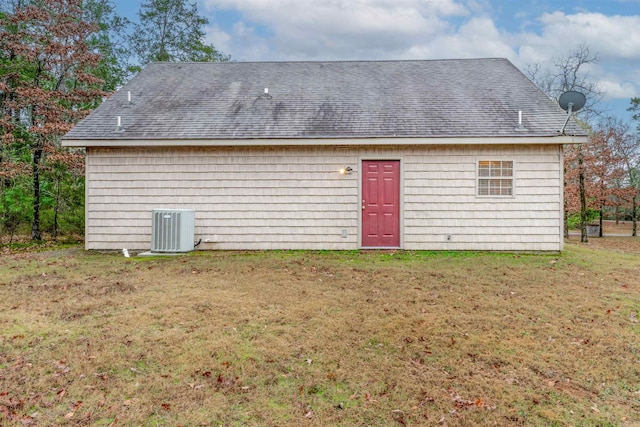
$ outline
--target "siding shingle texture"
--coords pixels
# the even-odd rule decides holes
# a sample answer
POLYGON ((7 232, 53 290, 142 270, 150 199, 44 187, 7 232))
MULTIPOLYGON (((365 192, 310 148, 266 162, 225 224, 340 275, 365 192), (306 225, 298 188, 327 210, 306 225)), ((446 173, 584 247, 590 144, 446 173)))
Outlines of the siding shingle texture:
MULTIPOLYGON (((66 135, 67 140, 188 139, 281 139, 417 137, 464 137, 557 136, 567 115, 506 59, 465 59, 461 60, 394 61, 222 63, 153 63, 148 66, 66 135), (518 128, 518 111, 522 111, 524 130, 518 128), (122 132, 116 129, 117 116, 121 116, 122 132), (127 97, 127 92, 131 92, 131 103, 127 97)), ((585 135, 571 120, 566 134, 585 135)))

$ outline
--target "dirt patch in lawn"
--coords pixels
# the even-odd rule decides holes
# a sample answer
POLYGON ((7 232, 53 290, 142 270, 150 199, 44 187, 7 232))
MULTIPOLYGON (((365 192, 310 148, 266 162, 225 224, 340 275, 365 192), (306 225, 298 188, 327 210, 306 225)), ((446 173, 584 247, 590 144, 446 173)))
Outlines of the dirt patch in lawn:
POLYGON ((588 243, 580 243, 580 235, 571 235, 569 239, 565 240, 570 244, 574 244, 587 249, 629 253, 630 254, 640 254, 640 237, 606 236, 601 238, 597 237, 588 237, 588 243))
POLYGON ((636 425, 640 423, 639 252, 621 241, 605 238, 581 244, 570 241, 562 255, 531 255, 452 252, 199 252, 172 258, 125 258, 120 255, 76 252, 5 255, 0 260, 0 423, 4 425, 221 425, 225 426, 424 425, 636 425))
POLYGON ((633 221, 622 221, 604 220, 603 223, 603 232, 606 234, 621 234, 625 235, 630 236, 632 235, 632 231, 633 221))

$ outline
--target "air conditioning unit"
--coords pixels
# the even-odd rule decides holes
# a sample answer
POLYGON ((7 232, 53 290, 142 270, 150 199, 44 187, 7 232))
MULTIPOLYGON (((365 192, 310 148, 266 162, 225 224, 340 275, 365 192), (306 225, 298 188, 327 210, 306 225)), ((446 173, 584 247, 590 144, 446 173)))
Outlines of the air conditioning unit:
POLYGON ((188 252, 194 250, 195 228, 195 213, 193 210, 181 209, 154 209, 152 212, 152 229, 151 252, 168 252, 172 253, 181 252, 188 252))

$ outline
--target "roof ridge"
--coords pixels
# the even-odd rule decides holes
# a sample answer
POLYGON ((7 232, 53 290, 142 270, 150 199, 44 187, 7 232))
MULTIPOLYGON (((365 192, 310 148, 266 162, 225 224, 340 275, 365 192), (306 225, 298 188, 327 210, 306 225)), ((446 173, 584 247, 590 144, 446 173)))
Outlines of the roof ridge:
POLYGON ((273 60, 263 61, 237 61, 215 62, 193 61, 176 62, 164 61, 152 62, 146 65, 153 65, 157 64, 164 65, 183 65, 188 64, 201 65, 210 65, 215 64, 219 65, 232 64, 307 64, 330 63, 389 63, 434 62, 460 62, 464 61, 495 60, 509 61, 509 59, 504 57, 477 57, 473 58, 438 58, 424 59, 376 59, 354 60, 304 60, 282 61, 273 60))

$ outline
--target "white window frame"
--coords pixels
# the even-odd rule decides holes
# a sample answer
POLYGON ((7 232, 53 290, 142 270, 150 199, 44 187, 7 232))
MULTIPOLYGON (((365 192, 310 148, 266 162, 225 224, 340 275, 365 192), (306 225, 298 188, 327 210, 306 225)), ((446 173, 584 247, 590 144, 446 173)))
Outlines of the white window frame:
POLYGON ((476 160, 476 196, 482 198, 513 198, 515 195, 515 161, 510 159, 490 158, 484 158, 476 160), (481 188, 487 190, 486 194, 481 194, 481 188), (486 186, 480 184, 486 181, 486 186))

